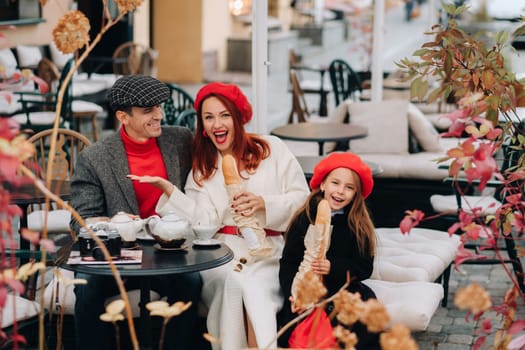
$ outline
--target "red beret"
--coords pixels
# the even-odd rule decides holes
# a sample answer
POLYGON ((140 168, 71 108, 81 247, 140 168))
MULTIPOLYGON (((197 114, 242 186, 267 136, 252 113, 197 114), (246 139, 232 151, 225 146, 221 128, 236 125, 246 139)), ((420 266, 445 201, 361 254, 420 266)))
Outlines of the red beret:
POLYGON ((251 105, 246 97, 242 92, 239 87, 233 84, 226 84, 218 82, 213 82, 202 87, 197 94, 194 105, 195 110, 199 110, 202 101, 211 95, 219 95, 223 96, 232 102, 236 107, 240 113, 242 118, 242 124, 248 123, 252 118, 252 109, 251 105))
POLYGON ((360 179, 363 198, 367 198, 373 189, 373 180, 371 168, 357 155, 349 152, 333 152, 323 159, 315 166, 312 177, 310 181, 310 185, 311 189, 315 189, 319 187, 324 178, 333 170, 337 168, 347 168, 356 172, 360 179))

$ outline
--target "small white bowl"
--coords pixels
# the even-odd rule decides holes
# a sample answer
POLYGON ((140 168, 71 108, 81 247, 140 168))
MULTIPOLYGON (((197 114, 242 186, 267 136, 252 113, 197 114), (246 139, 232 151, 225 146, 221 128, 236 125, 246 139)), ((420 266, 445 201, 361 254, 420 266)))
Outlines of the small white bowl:
POLYGON ((198 239, 203 241, 207 241, 211 239, 217 231, 217 227, 216 226, 206 225, 197 225, 192 227, 192 229, 198 239))

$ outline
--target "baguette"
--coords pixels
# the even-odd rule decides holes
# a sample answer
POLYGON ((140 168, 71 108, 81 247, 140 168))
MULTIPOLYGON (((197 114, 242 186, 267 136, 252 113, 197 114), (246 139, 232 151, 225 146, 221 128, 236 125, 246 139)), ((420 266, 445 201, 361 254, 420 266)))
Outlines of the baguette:
POLYGON ((326 252, 328 248, 327 243, 327 239, 329 238, 329 234, 331 221, 331 209, 328 201, 324 199, 318 203, 317 214, 315 224, 318 225, 322 225, 322 237, 319 249, 318 255, 318 259, 324 259, 326 256, 326 252))
POLYGON ((331 222, 331 209, 329 203, 326 199, 324 199, 319 202, 317 210, 317 216, 316 214, 315 224, 323 224, 323 225, 331 222))
POLYGON ((222 164, 222 168, 224 179, 225 184, 228 185, 235 184, 239 184, 240 182, 240 177, 237 170, 236 162, 233 156, 229 154, 227 154, 223 156, 222 164))

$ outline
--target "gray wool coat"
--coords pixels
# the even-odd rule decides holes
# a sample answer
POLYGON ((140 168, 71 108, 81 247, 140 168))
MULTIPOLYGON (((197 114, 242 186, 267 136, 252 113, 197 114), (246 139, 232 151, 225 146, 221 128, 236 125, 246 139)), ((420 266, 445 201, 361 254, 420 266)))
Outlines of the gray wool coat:
MULTIPOLYGON (((132 183, 126 176, 130 173, 124 146, 119 132, 116 133, 88 147, 79 154, 75 166, 71 186, 71 197, 70 204, 84 218, 103 216, 111 217, 120 211, 139 215, 139 209, 132 183)), ((192 135, 189 129, 181 127, 164 126, 161 134, 157 141, 165 163, 169 181, 180 189, 184 189, 187 176, 191 168, 192 135)), ((70 226, 78 233, 80 225, 73 217, 70 226)))

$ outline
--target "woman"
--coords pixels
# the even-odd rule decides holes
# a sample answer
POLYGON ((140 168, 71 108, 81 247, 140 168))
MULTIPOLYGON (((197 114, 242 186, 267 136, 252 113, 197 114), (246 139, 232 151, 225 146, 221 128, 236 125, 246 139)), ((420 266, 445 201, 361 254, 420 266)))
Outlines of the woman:
MULTIPOLYGON (((348 271, 352 280, 347 288, 351 293, 359 292, 363 301, 375 297, 374 291, 360 281, 370 277, 373 267, 376 240, 374 227, 367 210, 365 199, 372 191, 373 181, 371 169, 356 155, 345 151, 345 153, 332 153, 316 165, 310 184, 312 192, 302 207, 295 215, 286 234, 286 241, 280 265, 279 278, 285 301, 279 316, 280 321, 283 325, 295 318, 301 311, 291 296, 293 280, 303 259, 305 248, 305 235, 310 224, 313 224, 317 214, 317 206, 322 199, 326 199, 330 205, 332 216, 331 222, 332 228, 329 248, 324 259, 317 259, 312 262, 312 271, 323 276, 323 280, 329 296, 333 295, 345 284, 348 271)), ((365 326, 358 322, 351 329, 358 337, 357 349, 379 349, 378 335, 367 331, 365 326)), ((287 334, 279 339, 280 346, 287 347, 291 329, 287 334)))
POLYGON ((201 272, 203 283, 203 300, 209 309, 207 321, 208 332, 221 339, 221 344, 213 345, 214 349, 240 349, 248 346, 275 347, 275 343, 271 343, 276 334, 276 315, 282 304, 278 280, 279 261, 284 243, 282 235, 288 225, 291 213, 295 212, 307 197, 309 190, 300 165, 283 142, 272 136, 259 136, 247 133, 243 126, 252 119, 252 109, 246 97, 236 85, 215 82, 201 88, 194 102, 198 117, 193 147, 193 165, 183 192, 165 180, 145 176, 141 177, 130 175, 132 179, 155 184, 164 191, 164 195, 160 198, 156 208, 160 216, 172 211, 188 220, 193 224, 214 225, 220 230, 215 237, 230 247, 235 255, 234 261, 218 268, 201 272), (270 256, 255 259, 251 256, 246 240, 240 236, 233 216, 239 213, 244 216, 253 216, 266 233, 266 239, 272 248, 270 256), (225 154, 234 156, 242 182, 241 191, 235 194, 231 203, 226 187, 222 170, 222 159, 225 154), (252 324, 256 342, 248 343, 245 329, 249 329, 252 324))

